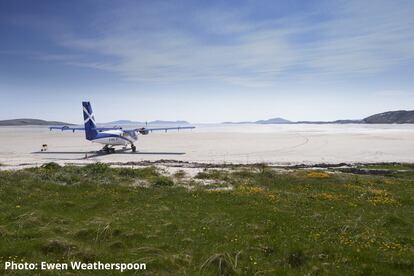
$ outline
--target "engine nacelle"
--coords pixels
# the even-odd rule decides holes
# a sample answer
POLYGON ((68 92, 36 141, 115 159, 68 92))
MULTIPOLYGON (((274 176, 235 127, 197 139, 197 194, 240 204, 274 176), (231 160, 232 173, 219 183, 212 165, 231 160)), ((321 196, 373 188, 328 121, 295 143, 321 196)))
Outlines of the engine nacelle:
POLYGON ((138 131, 140 132, 139 133, 143 135, 145 135, 149 134, 149 130, 142 129, 138 131))

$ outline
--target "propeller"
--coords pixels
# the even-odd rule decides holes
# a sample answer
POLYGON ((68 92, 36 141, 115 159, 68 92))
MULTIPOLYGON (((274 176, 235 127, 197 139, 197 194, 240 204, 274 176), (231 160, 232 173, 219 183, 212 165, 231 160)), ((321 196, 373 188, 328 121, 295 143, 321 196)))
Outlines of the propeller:
POLYGON ((141 127, 143 128, 138 129, 138 131, 140 134, 145 135, 149 134, 149 130, 145 130, 147 129, 145 127, 141 127))

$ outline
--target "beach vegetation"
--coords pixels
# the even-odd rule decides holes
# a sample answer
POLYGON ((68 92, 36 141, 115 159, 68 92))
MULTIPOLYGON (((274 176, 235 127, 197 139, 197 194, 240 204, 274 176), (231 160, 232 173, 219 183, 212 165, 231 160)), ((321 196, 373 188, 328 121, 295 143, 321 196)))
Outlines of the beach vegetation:
MULTIPOLYGON (((98 163, 85 166, 62 166, 49 163, 41 167, 0 172, 0 261, 55 262, 85 261, 118 262, 146 262, 148 274, 175 275, 309 275, 314 274, 337 275, 409 275, 414 269, 414 223, 412 217, 414 210, 414 178, 408 173, 389 175, 364 175, 331 171, 317 171, 306 169, 276 170, 268 166, 259 169, 253 166, 234 169, 206 169, 190 181, 167 175, 155 167, 125 168, 98 163), (211 180, 212 186, 199 183, 211 180)), ((74 271, 62 271, 62 275, 72 275, 74 271)), ((100 274, 113 275, 110 271, 100 274)))

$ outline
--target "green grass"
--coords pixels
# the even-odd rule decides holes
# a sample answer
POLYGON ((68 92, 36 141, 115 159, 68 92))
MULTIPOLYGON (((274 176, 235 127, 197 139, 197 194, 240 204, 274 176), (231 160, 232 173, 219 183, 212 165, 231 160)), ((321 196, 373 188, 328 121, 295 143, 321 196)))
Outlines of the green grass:
POLYGON ((210 170, 205 169, 205 170, 198 173, 195 177, 197 179, 203 179, 222 180, 229 180, 229 174, 227 171, 223 170, 213 169, 208 169, 210 170))
POLYGON ((316 274, 331 274, 353 275, 357 274, 406 275, 414 271, 414 178, 412 174, 399 174, 392 177, 336 173, 324 175, 301 170, 278 173, 268 168, 247 168, 235 170, 205 170, 197 178, 219 180, 235 188, 231 191, 218 191, 207 187, 183 188, 180 179, 163 176, 153 167, 141 169, 113 168, 103 164, 98 164, 81 167, 50 164, 39 168, 0 172, 0 263, 9 260, 33 262, 66 262, 70 260, 112 262, 147 262, 146 274, 205 275, 257 274, 262 275, 289 274, 293 275, 316 274), (146 183, 146 188, 135 184, 146 183))
POLYGON ((414 171, 414 164, 406 163, 386 163, 382 164, 370 164, 359 166, 358 167, 358 168, 365 169, 384 170, 392 170, 390 171, 397 170, 403 170, 414 171))

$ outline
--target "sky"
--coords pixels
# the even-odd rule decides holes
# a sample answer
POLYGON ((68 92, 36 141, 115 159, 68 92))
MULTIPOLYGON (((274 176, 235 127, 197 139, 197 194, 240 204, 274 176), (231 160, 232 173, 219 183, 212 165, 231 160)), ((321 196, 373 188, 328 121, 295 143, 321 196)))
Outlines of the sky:
POLYGON ((37 118, 78 123, 82 121, 81 100, 91 100, 97 122, 125 119, 140 121, 161 120, 185 120, 195 123, 209 123, 227 121, 250 121, 279 117, 291 120, 318 120, 359 119, 377 113, 392 110, 414 110, 414 1, 387 0, 355 1, 322 0, 258 1, 178 1, 42 0, 36 1, 0 0, 0 119, 23 118, 37 118))

